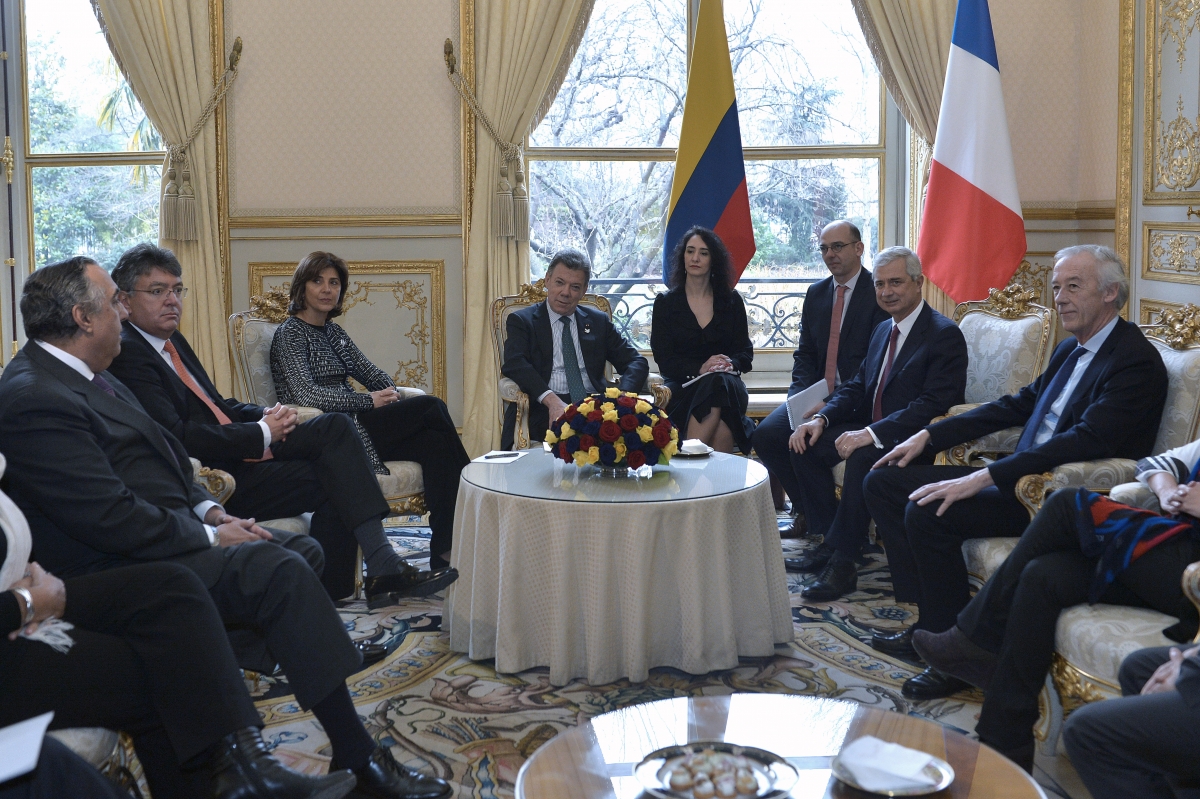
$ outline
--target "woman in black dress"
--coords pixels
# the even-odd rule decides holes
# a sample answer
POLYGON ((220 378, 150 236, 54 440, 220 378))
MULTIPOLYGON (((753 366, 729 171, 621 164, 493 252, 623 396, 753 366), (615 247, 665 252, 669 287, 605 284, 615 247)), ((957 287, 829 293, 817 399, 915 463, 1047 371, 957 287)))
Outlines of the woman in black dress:
POLYGON ((733 452, 735 446, 743 453, 750 453, 753 423, 745 416, 749 394, 739 375, 752 370, 753 350, 743 300, 732 287, 730 257, 724 243, 710 230, 696 226, 686 232, 674 250, 665 279, 670 290, 655 297, 650 344, 659 370, 673 393, 667 411, 684 438, 698 438, 721 452, 733 452))

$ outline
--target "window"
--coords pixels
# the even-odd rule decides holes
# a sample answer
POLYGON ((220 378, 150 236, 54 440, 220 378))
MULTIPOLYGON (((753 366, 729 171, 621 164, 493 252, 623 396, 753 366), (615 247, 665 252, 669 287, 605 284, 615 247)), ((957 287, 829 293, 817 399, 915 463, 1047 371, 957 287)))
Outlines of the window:
MULTIPOLYGON (((757 253, 738 284, 750 315, 751 335, 757 348, 794 349, 798 338, 800 311, 807 286, 828 274, 817 250, 818 230, 832 218, 848 218, 861 228, 869 257, 879 246, 884 170, 884 90, 849 0, 725 0, 724 11, 733 64, 757 253)), ((662 289, 662 241, 684 101, 690 17, 688 0, 610 0, 596 4, 586 33, 553 106, 528 140, 532 272, 541 277, 555 249, 572 244, 588 252, 594 264, 592 290, 610 297, 617 324, 639 348, 648 349, 653 295, 662 289)))
POLYGON ((25 0, 22 7, 23 75, 27 103, 24 162, 28 189, 27 207, 31 265, 36 267, 84 253, 110 269, 121 252, 138 241, 157 240, 161 169, 165 155, 162 142, 117 67, 88 0, 25 0))

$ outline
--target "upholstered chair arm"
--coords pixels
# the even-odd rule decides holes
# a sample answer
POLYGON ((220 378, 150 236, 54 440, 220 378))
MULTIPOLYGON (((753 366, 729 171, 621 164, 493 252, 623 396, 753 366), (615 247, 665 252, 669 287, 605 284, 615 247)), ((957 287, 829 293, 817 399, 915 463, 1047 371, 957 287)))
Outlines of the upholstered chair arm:
MULTIPOLYGON (((1182 587, 1183 591, 1190 601, 1200 610, 1200 562, 1196 562, 1189 565, 1184 571, 1182 579, 1182 587)), ((1200 644, 1200 632, 1192 641, 1200 644)))
POLYGON ((222 470, 205 467, 195 458, 190 458, 195 482, 203 487, 216 498, 219 503, 224 504, 232 495, 236 488, 236 482, 232 475, 222 470))
POLYGON ((526 404, 528 401, 528 397, 520 389, 517 383, 509 378, 505 377, 501 377, 499 381, 499 391, 501 399, 508 402, 519 402, 521 397, 525 397, 526 404))
POLYGON ((1127 505, 1152 511, 1157 513, 1161 511, 1161 506, 1157 496, 1145 483, 1136 481, 1127 483, 1123 483, 1113 487, 1110 492, 1110 499, 1127 505))
POLYGON ((426 393, 422 389, 411 387, 397 386, 397 392, 401 399, 407 399, 422 396, 426 393))
POLYGON ((1114 487, 1133 481, 1136 475, 1136 460, 1114 458, 1083 462, 1077 462, 1060 465, 1050 472, 1023 476, 1017 483, 1016 492, 1018 498, 1029 511, 1031 517, 1037 513, 1045 499, 1056 490, 1072 487, 1084 487, 1099 493, 1109 493, 1114 487))
POLYGON ((672 392, 665 382, 664 378, 658 373, 651 372, 647 375, 646 382, 647 387, 654 401, 654 405, 664 410, 670 401, 672 392))
POLYGON ((310 407, 290 404, 285 406, 297 412, 298 418, 298 423, 303 423, 312 420, 323 413, 321 409, 310 407))

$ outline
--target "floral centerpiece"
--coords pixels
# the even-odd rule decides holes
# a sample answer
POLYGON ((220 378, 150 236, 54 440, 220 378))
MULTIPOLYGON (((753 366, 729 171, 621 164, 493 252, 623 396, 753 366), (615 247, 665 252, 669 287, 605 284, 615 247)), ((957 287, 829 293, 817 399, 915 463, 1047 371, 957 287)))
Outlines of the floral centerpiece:
POLYGON ((562 415, 550 425, 545 438, 555 456, 581 467, 587 464, 594 464, 606 469, 640 468, 644 465, 666 464, 678 450, 678 432, 666 412, 633 394, 609 387, 603 394, 593 394, 576 404, 568 405, 562 415))

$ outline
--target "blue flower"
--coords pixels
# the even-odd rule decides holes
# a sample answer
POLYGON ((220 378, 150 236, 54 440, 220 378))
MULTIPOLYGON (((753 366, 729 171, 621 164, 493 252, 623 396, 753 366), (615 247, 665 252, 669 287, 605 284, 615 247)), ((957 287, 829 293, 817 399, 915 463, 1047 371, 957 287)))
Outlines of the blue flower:
POLYGON ((566 445, 568 453, 573 454, 579 449, 579 436, 572 436, 564 441, 566 445))
POLYGON ((651 443, 648 442, 642 445, 642 450, 646 459, 646 463, 654 465, 660 463, 660 450, 651 443))
POLYGON ((581 432, 593 436, 598 436, 602 422, 595 421, 587 423, 581 432))
POLYGON ((615 465, 617 458, 615 447, 611 444, 606 443, 602 443, 599 448, 599 454, 600 462, 609 466, 615 465))

